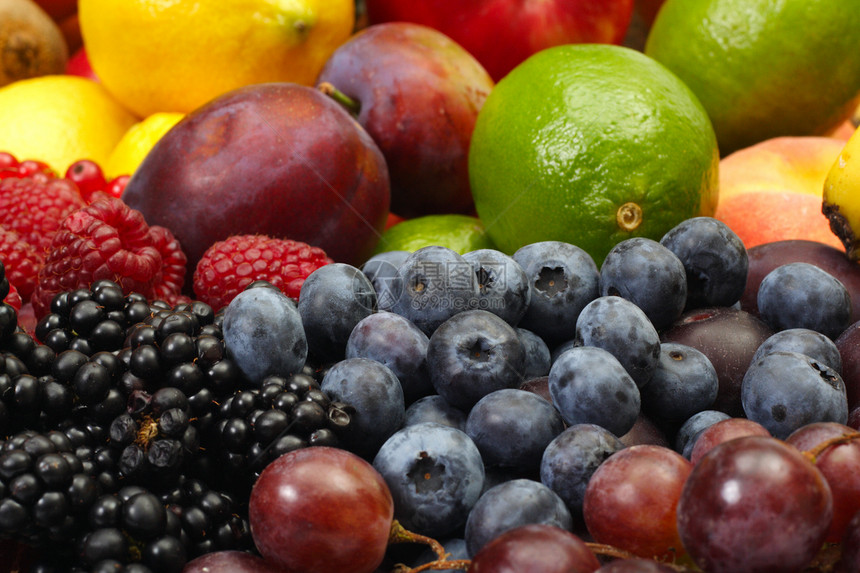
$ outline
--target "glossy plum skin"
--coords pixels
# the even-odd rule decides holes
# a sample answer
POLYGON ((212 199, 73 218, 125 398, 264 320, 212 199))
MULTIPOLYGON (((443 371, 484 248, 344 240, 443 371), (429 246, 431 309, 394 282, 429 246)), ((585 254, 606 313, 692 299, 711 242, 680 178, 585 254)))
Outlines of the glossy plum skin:
POLYGON ((260 557, 247 552, 232 550, 228 551, 220 551, 204 554, 188 562, 183 569, 181 573, 211 573, 215 571, 229 571, 233 573, 283 573, 282 569, 260 557))
POLYGON ((552 525, 542 524, 531 524, 518 527, 503 533, 488 543, 475 555, 467 571, 474 573, 482 572, 503 573, 518 573, 524 571, 539 571, 543 573, 591 573, 599 568, 600 564, 596 557, 582 539, 570 532, 552 525))
POLYGON ((435 213, 467 213, 472 205, 467 165, 468 149, 477 115, 495 83, 475 58, 447 36, 432 28, 404 22, 393 22, 367 27, 343 44, 332 54, 318 76, 317 83, 327 82, 359 104, 357 119, 379 146, 386 160, 390 173, 393 212, 406 218, 435 213))
POLYGON ((661 334, 661 341, 666 342, 677 342, 697 349, 704 353, 710 360, 717 372, 719 383, 717 398, 711 408, 725 412, 731 416, 740 417, 744 415, 741 399, 741 386, 744 375, 756 350, 774 331, 759 318, 745 311, 730 307, 710 307, 686 312, 668 329, 661 334))
POLYGON ((691 471, 691 463, 673 450, 658 446, 640 445, 625 448, 612 455, 597 468, 587 485, 583 503, 583 513, 588 530, 597 542, 615 545, 642 557, 669 557, 684 553, 676 522, 676 508, 685 482, 691 471))
POLYGON ((860 322, 856 322, 850 326, 834 341, 842 360, 842 366, 841 371, 843 380, 845 384, 849 409, 852 410, 860 406, 860 322))
POLYGON ((371 573, 383 561, 394 513, 393 499, 386 483, 368 462, 344 450, 326 447, 314 447, 294 451, 277 458, 263 471, 252 489, 249 504, 249 520, 255 544, 263 557, 288 571, 310 573, 348 570, 354 573, 371 573))
POLYGON ((244 87, 227 93, 190 113, 156 144, 129 181, 121 197, 129 206, 142 212, 148 224, 166 226, 180 242, 188 258, 189 276, 205 250, 213 243, 235 234, 256 233, 299 240, 321 248, 335 261, 358 265, 369 257, 385 224, 390 202, 390 187, 387 167, 379 147, 339 104, 313 88, 285 83, 269 83, 244 87))
POLYGON ((704 570, 716 573, 744 573, 756 571, 802 571, 819 550, 827 532, 833 512, 832 496, 824 476, 795 448, 777 439, 759 436, 747 436, 720 444, 701 459, 687 478, 678 506, 678 527, 684 546, 695 562, 704 570))

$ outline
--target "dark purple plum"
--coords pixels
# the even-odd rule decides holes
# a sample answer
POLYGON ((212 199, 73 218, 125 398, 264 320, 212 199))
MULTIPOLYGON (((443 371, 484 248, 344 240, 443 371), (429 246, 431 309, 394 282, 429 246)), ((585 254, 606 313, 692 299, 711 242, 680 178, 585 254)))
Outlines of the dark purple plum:
POLYGON ((339 47, 328 60, 318 76, 318 84, 328 83, 354 101, 356 119, 379 145, 389 169, 391 180, 391 210, 404 218, 435 213, 467 213, 472 206, 467 164, 468 149, 477 114, 495 83, 477 60, 457 43, 435 29, 410 23, 398 22, 373 25, 366 28, 339 47))
POLYGON ((850 326, 834 341, 839 351, 842 362, 841 374, 845 384, 849 408, 853 409, 860 406, 860 322, 856 322, 850 326))
POLYGON ((713 307, 694 310, 684 313, 678 321, 661 334, 661 341, 681 343, 697 349, 707 356, 716 370, 719 381, 719 391, 712 408, 736 417, 744 416, 740 398, 740 389, 744 374, 756 350, 774 331, 760 319, 745 311, 730 307, 713 307))

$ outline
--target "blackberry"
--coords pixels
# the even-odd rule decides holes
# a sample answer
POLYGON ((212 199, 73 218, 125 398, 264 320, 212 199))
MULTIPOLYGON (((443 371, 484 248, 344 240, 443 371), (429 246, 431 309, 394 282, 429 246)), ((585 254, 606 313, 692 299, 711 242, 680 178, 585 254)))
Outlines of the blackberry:
POLYGON ((5 441, 0 452, 0 537, 36 546, 55 541, 70 541, 74 539, 89 508, 101 493, 99 482, 85 471, 87 467, 74 451, 72 442, 64 433, 55 430, 44 433, 27 431, 14 435, 5 441))

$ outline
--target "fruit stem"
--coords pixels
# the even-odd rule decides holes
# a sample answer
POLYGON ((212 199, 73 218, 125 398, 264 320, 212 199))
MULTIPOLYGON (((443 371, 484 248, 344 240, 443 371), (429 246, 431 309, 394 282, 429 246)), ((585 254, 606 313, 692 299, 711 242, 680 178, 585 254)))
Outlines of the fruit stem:
POLYGON ((429 570, 440 570, 451 569, 466 570, 470 564, 470 560, 447 560, 450 555, 438 541, 432 538, 407 530, 395 519, 391 526, 388 543, 390 544, 403 543, 419 543, 427 545, 432 548, 437 555, 438 559, 414 568, 401 564, 397 565, 394 569, 395 573, 416 573, 429 570))
POLYGON ((317 89, 334 100, 345 108, 350 113, 355 116, 359 114, 361 107, 360 102, 348 96, 339 90, 332 84, 328 82, 321 82, 317 87, 317 89))
POLYGON ((852 442, 856 440, 860 440, 860 432, 850 432, 824 441, 817 445, 813 448, 804 452, 804 453, 812 463, 817 463, 818 457, 831 447, 852 442))

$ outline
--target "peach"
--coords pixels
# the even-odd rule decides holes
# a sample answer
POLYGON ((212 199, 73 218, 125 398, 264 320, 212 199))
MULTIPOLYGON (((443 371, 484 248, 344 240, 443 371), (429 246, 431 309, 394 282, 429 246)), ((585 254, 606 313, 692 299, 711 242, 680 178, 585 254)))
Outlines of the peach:
POLYGON ((821 212, 823 185, 827 174, 845 144, 845 140, 837 137, 801 136, 787 136, 769 139, 726 156, 720 161, 720 192, 715 217, 724 222, 738 234, 747 248, 772 241, 790 239, 805 239, 817 241, 841 248, 842 244, 829 227, 828 221, 821 212))

